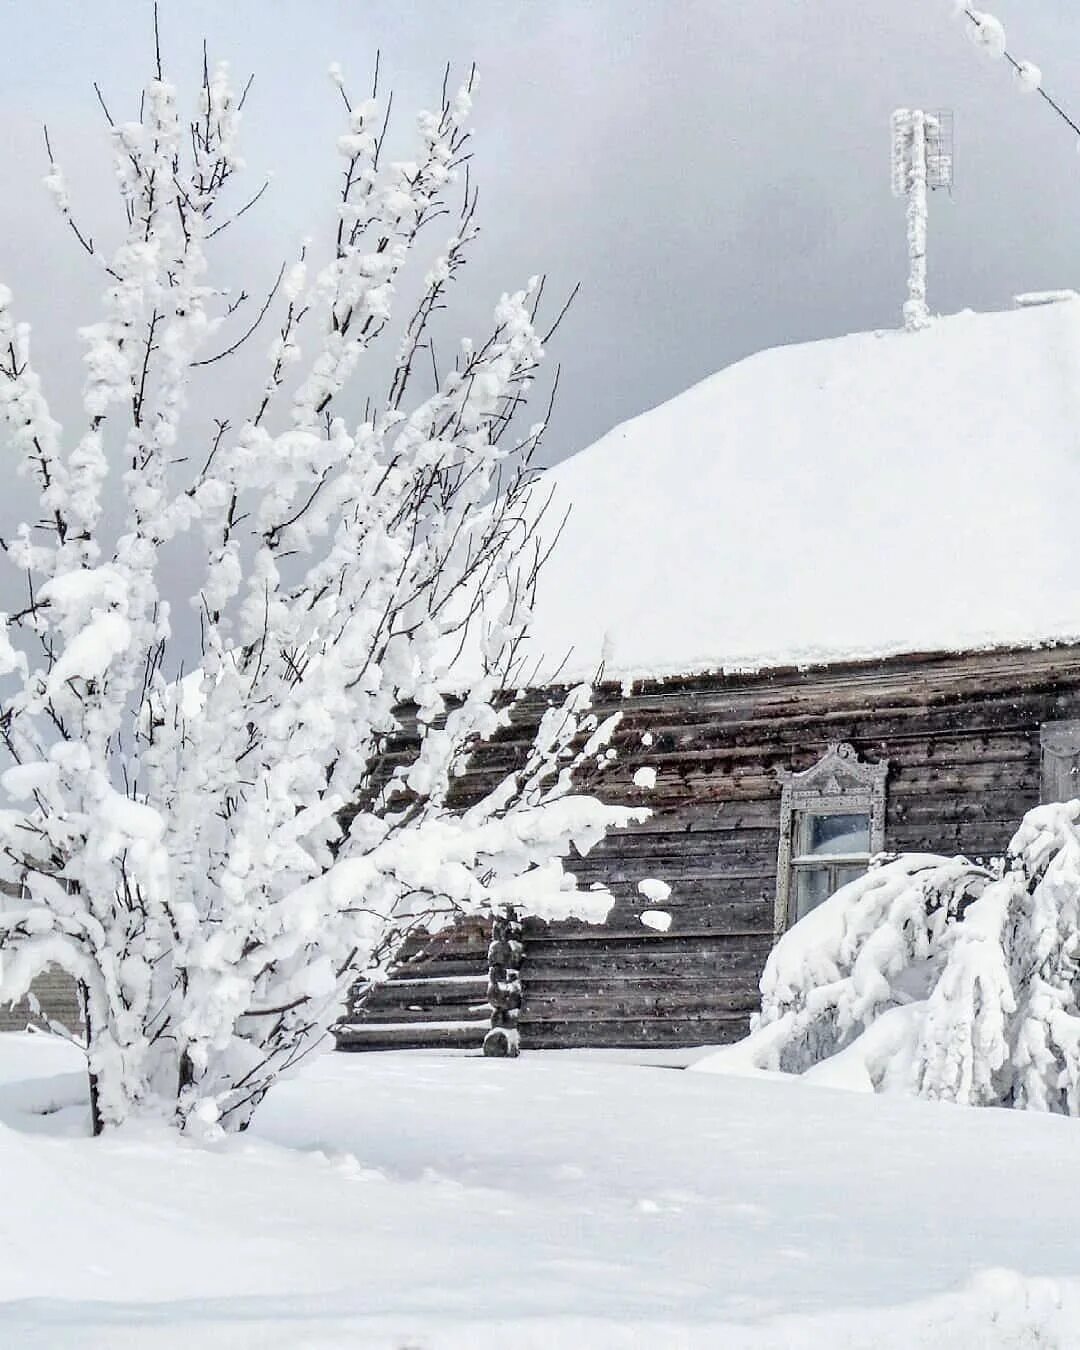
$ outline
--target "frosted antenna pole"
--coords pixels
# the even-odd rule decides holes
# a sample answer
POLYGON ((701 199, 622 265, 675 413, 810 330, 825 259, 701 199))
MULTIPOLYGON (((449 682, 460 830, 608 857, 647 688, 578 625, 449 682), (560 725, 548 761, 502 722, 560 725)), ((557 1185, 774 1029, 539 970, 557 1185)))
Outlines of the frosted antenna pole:
POLYGON ((926 170, 926 130, 924 113, 918 109, 907 114, 905 134, 902 139, 904 154, 903 161, 907 200, 907 235, 909 259, 908 297, 903 310, 906 329, 918 329, 928 325, 926 248, 927 238, 928 197, 926 170))
POLYGON ((909 260, 908 297, 903 308, 905 328, 911 331, 926 327, 930 321, 927 299, 927 257, 928 190, 952 185, 951 117, 947 114, 897 108, 892 117, 892 187, 894 195, 907 197, 907 233, 909 260))

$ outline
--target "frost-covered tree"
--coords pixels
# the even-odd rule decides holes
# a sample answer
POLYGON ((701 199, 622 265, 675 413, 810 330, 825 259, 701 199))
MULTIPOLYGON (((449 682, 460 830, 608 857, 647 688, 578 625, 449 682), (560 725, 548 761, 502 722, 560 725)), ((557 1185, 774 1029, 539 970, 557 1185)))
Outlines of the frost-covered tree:
POLYGON ((1080 1116, 1080 801, 1041 806, 1029 812, 1001 858, 984 865, 962 857, 906 855, 884 863, 843 888, 785 934, 771 953, 762 980, 762 1010, 736 1055, 760 1067, 864 1082, 879 1090, 909 1091, 925 1097, 976 1105, 1004 1105, 1080 1116))
POLYGON ((447 797, 472 750, 506 722, 541 553, 531 465, 545 422, 517 429, 542 352, 536 281, 498 301, 490 331, 439 372, 429 331, 476 238, 475 197, 463 173, 473 79, 418 119, 414 159, 386 159, 386 122, 374 98, 353 102, 336 67, 346 124, 336 146, 344 168, 332 240, 318 264, 311 248, 279 278, 260 326, 214 272, 215 242, 260 195, 233 197, 241 103, 225 67, 205 67, 193 115, 186 117, 159 60, 135 121, 108 120, 116 182, 127 226, 113 251, 102 251, 73 216, 61 168, 53 162, 45 184, 105 285, 100 320, 80 332, 85 348, 84 426, 71 436, 55 420, 10 291, 0 290, 0 420, 8 448, 40 494, 40 521, 3 530, 2 551, 29 587, 24 605, 0 627, 5 810, 0 816, 0 847, 23 894, 0 911, 0 997, 18 999, 47 964, 62 966, 82 988, 95 1128, 150 1111, 211 1131, 242 1128, 274 1080, 324 1039, 357 975, 378 976, 410 932, 512 904, 528 913, 600 917, 610 897, 577 893, 560 860, 634 814, 570 792, 574 766, 597 755, 614 725, 596 726, 584 687, 545 716, 527 761, 483 800, 455 811, 447 797), (246 336, 275 327, 265 369, 250 387, 231 387, 231 407, 207 409, 197 381, 246 336), (446 240, 406 283, 422 232, 461 199, 446 240), (172 631, 179 601, 198 614, 198 651, 179 652, 172 631), (379 396, 370 386, 369 351, 397 338, 379 396), (170 595, 162 553, 181 546, 185 589, 170 595), (464 646, 472 658, 448 700, 448 669, 464 646), (393 737, 414 747, 390 772, 383 753, 393 737), (395 300, 401 291, 414 298, 394 329, 395 300))

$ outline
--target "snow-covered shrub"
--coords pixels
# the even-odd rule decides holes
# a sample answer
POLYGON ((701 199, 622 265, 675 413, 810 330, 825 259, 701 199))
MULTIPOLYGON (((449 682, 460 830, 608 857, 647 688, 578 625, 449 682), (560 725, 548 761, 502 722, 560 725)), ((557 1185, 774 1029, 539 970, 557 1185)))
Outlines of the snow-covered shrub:
POLYGON ((25 605, 0 623, 4 792, 18 807, 0 814, 0 847, 24 888, 0 910, 0 997, 16 1000, 48 963, 77 979, 84 999, 95 1123, 99 1128, 147 1109, 213 1130, 242 1128, 275 1078, 323 1041, 358 973, 377 976, 411 932, 510 904, 539 915, 601 917, 611 897, 577 892, 560 859, 642 813, 610 808, 570 790, 574 765, 601 753, 615 722, 597 727, 583 686, 545 716, 527 761, 481 801, 455 811, 448 794, 473 749, 506 723, 540 557, 531 463, 545 423, 514 431, 544 349, 534 323, 539 283, 499 299, 490 333, 438 369, 429 329, 478 233, 469 186, 442 252, 415 276, 382 392, 356 389, 374 342, 393 335, 394 300, 424 227, 447 214, 466 145, 473 79, 420 119, 414 159, 388 160, 376 101, 350 102, 339 70, 331 72, 346 106, 340 197, 326 261, 316 265, 312 246, 280 277, 264 312, 276 332, 253 386, 230 385, 230 408, 209 407, 192 385, 261 327, 243 290, 221 286, 210 269, 216 240, 262 193, 228 199, 243 167, 237 148, 240 101, 223 66, 206 72, 192 118, 182 117, 175 86, 159 72, 147 84, 138 122, 109 121, 116 182, 129 227, 108 255, 75 223, 59 166, 51 165, 47 187, 105 284, 101 320, 82 330, 86 376, 82 433, 70 439, 50 414, 25 325, 15 318, 11 292, 0 288, 0 426, 40 496, 41 522, 3 529, 2 551, 30 586, 25 605), (201 640, 192 652, 172 638, 175 600, 192 606, 201 640), (467 639, 477 672, 447 700, 447 668, 467 639), (184 568, 162 563, 166 548, 179 548, 184 568))
POLYGON ((827 1076, 821 1069, 842 1059, 876 1088, 906 1090, 928 1098, 1080 1114, 1080 801, 1042 806, 1029 812, 1001 859, 986 866, 965 859, 913 854, 886 861, 836 893, 783 936, 770 955, 761 982, 762 1010, 735 1056, 757 1067, 827 1076))

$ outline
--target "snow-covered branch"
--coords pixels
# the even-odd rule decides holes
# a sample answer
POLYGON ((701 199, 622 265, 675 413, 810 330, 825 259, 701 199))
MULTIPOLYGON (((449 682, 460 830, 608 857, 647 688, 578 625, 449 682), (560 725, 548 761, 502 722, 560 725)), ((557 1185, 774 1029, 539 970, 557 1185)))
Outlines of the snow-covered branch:
MULTIPOLYGON (((237 293, 216 280, 213 240, 257 203, 263 189, 233 198, 241 107, 227 67, 205 65, 194 113, 183 118, 176 89, 159 69, 148 83, 137 122, 107 118, 125 230, 111 253, 94 244, 106 283, 100 320, 84 330, 84 428, 70 442, 50 415, 10 293, 0 290, 0 413, 9 445, 37 486, 45 529, 5 532, 2 549, 29 581, 28 603, 0 629, 0 673, 8 682, 0 719, 11 761, 1 783, 19 809, 0 815, 0 847, 23 884, 22 898, 0 911, 0 994, 16 999, 47 964, 61 965, 82 987, 98 1124, 157 1109, 208 1129, 242 1128, 274 1080, 324 1040, 358 974, 377 979, 410 933, 512 906, 520 912, 601 918, 609 898, 577 891, 561 860, 638 815, 574 792, 573 770, 598 753, 615 724, 596 727, 584 687, 547 715, 528 760, 480 803, 455 810, 450 790, 473 752, 511 717, 516 663, 545 549, 533 459, 547 419, 516 429, 545 352, 535 324, 539 281, 498 299, 489 332, 439 371, 430 331, 476 240, 475 193, 468 185, 452 232, 425 268, 417 254, 426 227, 443 216, 465 158, 475 73, 418 120, 415 156, 387 159, 388 120, 374 99, 346 103, 346 125, 336 145, 345 166, 328 261, 310 243, 278 279, 259 314, 236 335, 237 293), (258 332, 263 320, 274 333, 267 371, 205 439, 192 382, 258 332), (420 298, 401 327, 389 388, 355 423, 347 417, 372 344, 394 338, 398 288, 416 271, 420 298), (202 636, 196 669, 186 675, 173 647, 172 608, 179 599, 195 608, 202 636), (163 585, 162 551, 177 538, 202 549, 186 595, 163 585), (388 777, 380 774, 385 748, 408 725, 412 752, 388 777), (123 503, 120 528, 107 530, 106 498, 123 503), (472 676, 447 677, 464 649, 472 676)), ((53 161, 47 184, 65 221, 72 210, 60 167, 53 161)))

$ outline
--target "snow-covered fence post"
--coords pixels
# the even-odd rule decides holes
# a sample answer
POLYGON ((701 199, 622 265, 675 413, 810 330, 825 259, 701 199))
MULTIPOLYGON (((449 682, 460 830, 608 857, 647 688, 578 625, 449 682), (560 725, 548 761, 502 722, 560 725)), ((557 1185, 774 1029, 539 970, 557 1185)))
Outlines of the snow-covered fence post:
POLYGON ((491 1026, 482 1045, 485 1056, 498 1057, 516 1057, 520 1051, 518 1021, 522 998, 520 967, 523 955, 523 928, 515 908, 508 904, 501 915, 495 916, 488 956, 489 967, 487 995, 491 1008, 491 1026))

